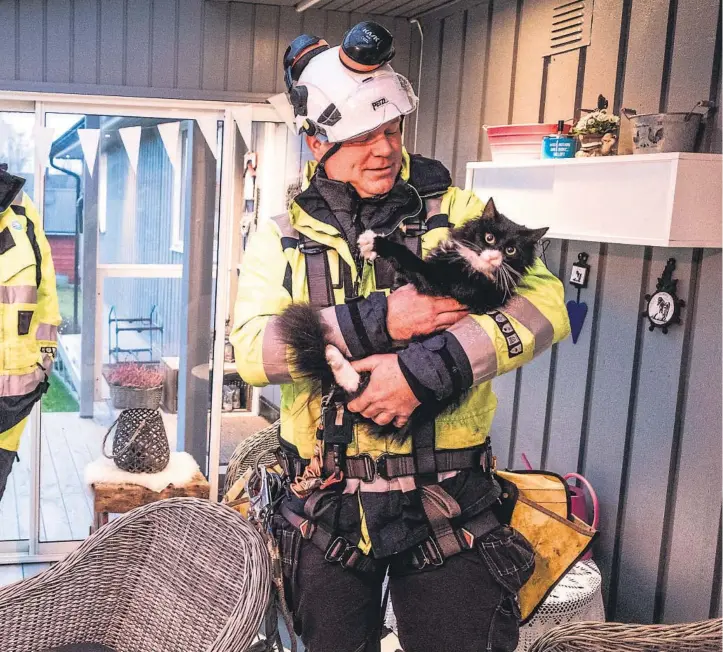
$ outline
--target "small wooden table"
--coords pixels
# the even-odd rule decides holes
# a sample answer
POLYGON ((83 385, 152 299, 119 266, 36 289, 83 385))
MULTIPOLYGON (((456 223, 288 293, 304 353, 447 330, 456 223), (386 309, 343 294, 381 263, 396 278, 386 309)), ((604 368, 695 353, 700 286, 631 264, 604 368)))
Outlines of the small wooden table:
POLYGON ((195 497, 208 499, 210 494, 210 485, 201 473, 197 472, 188 484, 181 486, 169 485, 159 493, 142 486, 128 483, 97 483, 92 486, 94 497, 93 524, 90 531, 92 533, 108 522, 108 515, 128 512, 137 507, 161 500, 174 497, 195 497))

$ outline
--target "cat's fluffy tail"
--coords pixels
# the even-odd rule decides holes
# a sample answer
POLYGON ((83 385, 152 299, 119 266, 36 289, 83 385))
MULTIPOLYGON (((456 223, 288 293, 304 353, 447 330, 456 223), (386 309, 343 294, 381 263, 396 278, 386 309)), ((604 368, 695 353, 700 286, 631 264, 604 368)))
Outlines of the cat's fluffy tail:
POLYGON ((289 361, 296 374, 302 377, 320 379, 324 383, 331 383, 334 379, 331 369, 327 361, 325 351, 328 328, 322 321, 318 312, 308 304, 299 303, 289 305, 278 318, 281 336, 283 340, 291 349, 289 361))

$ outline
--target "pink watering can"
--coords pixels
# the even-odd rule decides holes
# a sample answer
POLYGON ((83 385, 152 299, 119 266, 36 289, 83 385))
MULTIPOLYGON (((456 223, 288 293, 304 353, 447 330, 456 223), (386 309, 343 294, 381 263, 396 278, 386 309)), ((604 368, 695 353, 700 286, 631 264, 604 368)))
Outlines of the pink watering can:
MULTIPOLYGON (((571 495, 571 511, 573 515, 590 525, 593 529, 597 530, 599 519, 599 505, 597 496, 592 486, 585 477, 577 473, 568 473, 562 477, 567 482, 571 495), (583 488, 572 485, 568 481, 572 479, 580 481, 587 490, 590 495, 593 511, 592 523, 590 520, 583 488)), ((524 452, 521 456, 524 464, 528 470, 534 470, 524 452)), ((586 560, 592 558, 592 551, 588 550, 580 560, 586 560)))

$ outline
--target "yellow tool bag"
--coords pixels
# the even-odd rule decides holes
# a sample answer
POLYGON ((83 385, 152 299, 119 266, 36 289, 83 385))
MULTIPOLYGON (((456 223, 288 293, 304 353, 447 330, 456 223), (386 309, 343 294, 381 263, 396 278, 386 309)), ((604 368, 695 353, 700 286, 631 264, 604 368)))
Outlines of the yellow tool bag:
POLYGON ((598 532, 571 513, 571 495, 567 484, 562 477, 550 472, 540 471, 498 471, 495 475, 503 490, 499 513, 500 519, 522 534, 529 541, 535 552, 535 568, 533 574, 519 592, 519 604, 523 624, 531 619, 539 607, 558 582, 585 553, 591 545, 598 532))

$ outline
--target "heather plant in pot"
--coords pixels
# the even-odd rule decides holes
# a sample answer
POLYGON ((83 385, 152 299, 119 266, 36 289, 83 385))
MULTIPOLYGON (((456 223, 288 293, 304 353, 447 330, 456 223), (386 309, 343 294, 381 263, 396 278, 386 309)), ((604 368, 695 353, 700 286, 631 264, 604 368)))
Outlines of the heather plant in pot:
POLYGON ((109 386, 113 407, 118 409, 139 408, 158 409, 162 395, 164 377, 158 366, 153 364, 129 362, 111 365, 107 365, 104 371, 104 376, 109 386))

